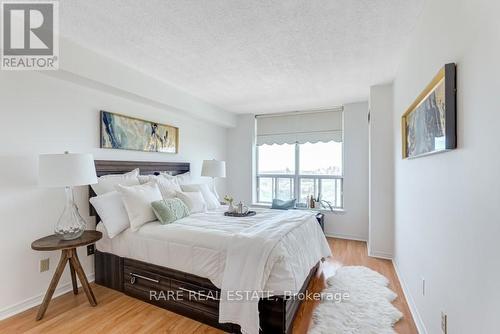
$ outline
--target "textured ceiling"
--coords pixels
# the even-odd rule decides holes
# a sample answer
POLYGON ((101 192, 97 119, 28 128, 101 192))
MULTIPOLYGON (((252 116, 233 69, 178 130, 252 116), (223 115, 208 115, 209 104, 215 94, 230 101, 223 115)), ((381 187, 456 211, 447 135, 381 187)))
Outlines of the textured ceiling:
POLYGON ((66 0, 60 2, 60 33, 76 42, 158 78, 208 102, 229 111, 262 113, 328 107, 367 98, 370 85, 389 81, 395 76, 399 57, 405 46, 405 41, 415 24, 424 0, 179 0, 175 1, 155 0, 66 0))

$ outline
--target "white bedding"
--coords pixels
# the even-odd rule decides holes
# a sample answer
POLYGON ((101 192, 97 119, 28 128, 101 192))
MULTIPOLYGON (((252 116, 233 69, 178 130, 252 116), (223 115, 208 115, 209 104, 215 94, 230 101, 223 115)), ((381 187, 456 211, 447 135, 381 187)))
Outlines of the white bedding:
MULTIPOLYGON (((97 250, 178 270, 207 278, 220 289, 224 278, 227 251, 235 249, 229 245, 237 239, 233 237, 268 228, 272 231, 279 227, 278 221, 296 220, 285 230, 276 234, 274 244, 269 250, 262 264, 263 290, 275 295, 294 293, 299 291, 311 269, 320 259, 331 255, 327 241, 313 214, 299 211, 286 211, 263 209, 256 209, 258 215, 244 218, 226 217, 222 214, 227 208, 223 207, 218 210, 195 214, 167 225, 161 225, 157 221, 143 225, 136 233, 128 229, 112 239, 108 238, 103 224, 97 225, 97 230, 104 232, 103 238, 97 242, 97 250)), ((262 233, 258 232, 256 236, 262 238, 262 233)), ((231 253, 233 264, 235 254, 231 253)))
MULTIPOLYGON (((228 207, 223 207, 217 210, 195 214, 168 225, 162 225, 157 221, 145 224, 136 233, 128 229, 111 239, 107 235, 104 225, 98 224, 96 230, 103 232, 103 238, 96 243, 97 250, 174 269, 210 279, 216 287, 221 288, 222 278, 224 271, 227 245, 231 236, 254 224, 259 220, 273 217, 286 211, 259 209, 251 209, 259 212, 254 218, 249 217, 245 218, 224 217, 223 213, 228 207)), ((276 296, 288 291, 295 292, 300 290, 311 268, 323 257, 330 256, 330 251, 323 234, 312 213, 313 218, 298 228, 295 232, 286 236, 284 242, 272 252, 263 274, 269 276, 264 288, 268 291, 273 291, 276 296)))

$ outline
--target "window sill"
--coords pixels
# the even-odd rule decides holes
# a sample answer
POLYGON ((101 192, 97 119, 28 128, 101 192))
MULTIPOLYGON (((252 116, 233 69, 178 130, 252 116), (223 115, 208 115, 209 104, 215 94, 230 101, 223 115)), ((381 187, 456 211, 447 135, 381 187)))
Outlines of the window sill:
MULTIPOLYGON (((298 210, 309 211, 325 213, 337 214, 342 215, 342 214, 346 214, 346 211, 343 209, 334 209, 333 211, 328 209, 305 208, 304 208, 296 208, 293 210, 298 210)), ((262 208, 266 208, 270 209, 271 208, 271 204, 254 203, 250 206, 255 207, 262 208)))

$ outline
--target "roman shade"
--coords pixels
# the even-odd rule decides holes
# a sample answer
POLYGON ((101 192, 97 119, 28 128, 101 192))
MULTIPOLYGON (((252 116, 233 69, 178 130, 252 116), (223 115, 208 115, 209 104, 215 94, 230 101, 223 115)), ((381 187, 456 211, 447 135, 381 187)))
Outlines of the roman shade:
POLYGON ((277 114, 261 115, 256 116, 257 122, 257 145, 285 144, 327 142, 332 141, 343 142, 343 107, 333 109, 314 111, 277 114))

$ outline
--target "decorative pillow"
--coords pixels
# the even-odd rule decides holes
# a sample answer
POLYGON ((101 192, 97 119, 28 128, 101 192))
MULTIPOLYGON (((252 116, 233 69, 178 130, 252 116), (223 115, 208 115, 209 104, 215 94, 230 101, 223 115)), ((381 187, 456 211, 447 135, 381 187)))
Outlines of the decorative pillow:
POLYGON ((164 173, 159 174, 171 180, 175 183, 179 185, 189 184, 192 183, 192 177, 190 172, 188 172, 174 176, 173 176, 166 172, 162 172, 164 173))
POLYGON ((180 185, 192 183, 192 176, 190 172, 185 172, 187 173, 180 174, 175 176, 176 179, 178 184, 180 185))
POLYGON ((161 174, 157 176, 155 175, 139 175, 138 178, 140 183, 142 184, 153 181, 157 184, 160 191, 162 195, 163 199, 175 198, 178 191, 182 191, 180 186, 171 179, 166 177, 166 176, 161 174))
POLYGON ((98 178, 98 183, 91 186, 94 191, 97 195, 101 195, 110 192, 115 191, 115 185, 121 185, 128 186, 139 185, 138 174, 139 176, 139 169, 135 169, 130 172, 123 174, 115 174, 105 175, 98 178))
POLYGON ((276 209, 285 210, 292 209, 295 207, 296 199, 287 200, 273 199, 271 209, 276 209))
POLYGON ((136 231, 144 224, 156 220, 156 217, 151 206, 151 203, 157 201, 162 200, 162 196, 158 188, 157 184, 153 182, 150 182, 142 185, 128 186, 117 185, 117 190, 121 193, 123 202, 127 212, 130 222, 131 230, 136 231))
POLYGON ((177 191, 176 196, 180 199, 186 204, 190 211, 190 213, 195 213, 204 212, 207 210, 207 206, 205 201, 201 193, 202 192, 178 192, 177 191))
POLYGON ((138 175, 138 179, 140 184, 144 184, 153 181, 157 176, 155 175, 138 175))
POLYGON ((193 192, 197 191, 201 192, 202 195, 207 205, 207 209, 210 210, 216 209, 220 207, 221 206, 219 202, 214 194, 209 188, 207 184, 192 184, 188 185, 181 185, 182 190, 186 192, 193 192))
POLYGON ((180 219, 186 217, 190 215, 189 209, 183 201, 178 198, 173 198, 169 199, 165 199, 160 201, 152 202, 151 204, 154 212, 161 224, 168 224, 180 219))
POLYGON ((97 212, 108 233, 109 238, 112 238, 119 234, 130 226, 130 223, 125 206, 124 206, 121 194, 116 191, 112 191, 95 197, 90 198, 90 202, 97 212))

